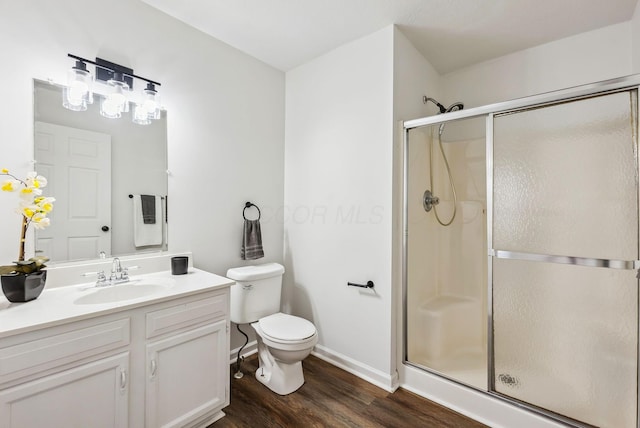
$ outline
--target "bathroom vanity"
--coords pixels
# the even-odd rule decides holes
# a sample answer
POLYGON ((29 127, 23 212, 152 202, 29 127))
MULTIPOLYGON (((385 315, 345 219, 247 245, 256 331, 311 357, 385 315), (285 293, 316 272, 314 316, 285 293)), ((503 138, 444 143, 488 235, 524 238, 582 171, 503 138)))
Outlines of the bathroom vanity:
POLYGON ((37 300, 23 304, 11 304, 0 295, 0 428, 81 427, 187 427, 206 426, 225 415, 221 410, 229 404, 229 287, 233 281, 191 267, 186 275, 172 276, 168 271, 134 276, 129 283, 96 288, 93 283, 46 289, 37 300))

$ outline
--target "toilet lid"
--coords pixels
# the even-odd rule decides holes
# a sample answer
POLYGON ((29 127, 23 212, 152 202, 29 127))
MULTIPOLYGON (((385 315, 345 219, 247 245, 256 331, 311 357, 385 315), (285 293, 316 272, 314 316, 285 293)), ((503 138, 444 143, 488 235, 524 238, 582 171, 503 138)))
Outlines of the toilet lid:
POLYGON ((302 318, 282 313, 278 313, 259 319, 259 326, 265 334, 275 339, 296 341, 312 337, 316 332, 315 326, 307 320, 302 318))

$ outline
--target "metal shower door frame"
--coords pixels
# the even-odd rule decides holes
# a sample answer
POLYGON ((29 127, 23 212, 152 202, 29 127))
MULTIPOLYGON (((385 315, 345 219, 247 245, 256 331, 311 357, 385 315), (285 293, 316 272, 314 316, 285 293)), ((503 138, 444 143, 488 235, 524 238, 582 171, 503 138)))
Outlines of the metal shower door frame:
MULTIPOLYGON (((402 261, 401 272, 402 276, 403 346, 403 363, 425 369, 408 361, 408 317, 407 313, 408 265, 408 172, 409 132, 413 129, 467 119, 484 117, 486 122, 486 175, 487 197, 487 222, 486 226, 487 250, 487 391, 471 387, 426 367, 429 372, 481 393, 560 422, 578 427, 590 426, 563 416, 507 397, 495 391, 493 319, 493 258, 525 259, 547 261, 555 263, 603 267, 622 269, 638 269, 640 277, 640 260, 633 261, 578 258, 567 258, 544 255, 532 255, 521 253, 493 250, 493 154, 494 120, 495 116, 567 102, 590 98, 613 93, 628 91, 634 92, 632 109, 638 114, 638 90, 640 86, 640 74, 637 74, 532 96, 439 115, 416 119, 403 122, 403 180, 402 219, 402 261)), ((638 328, 636 369, 637 377, 637 392, 636 427, 640 428, 640 328, 638 328)), ((636 177, 640 177, 640 151, 638 143, 638 119, 633 130, 636 171, 636 177)), ((640 312, 640 292, 638 292, 638 307, 640 312)), ((637 186, 638 193, 638 201, 640 201, 640 186, 637 186)), ((638 236, 639 247, 637 251, 640 255, 640 236, 638 236)), ((640 220, 640 205, 636 209, 640 220)), ((640 320, 639 312, 636 319, 640 320)))

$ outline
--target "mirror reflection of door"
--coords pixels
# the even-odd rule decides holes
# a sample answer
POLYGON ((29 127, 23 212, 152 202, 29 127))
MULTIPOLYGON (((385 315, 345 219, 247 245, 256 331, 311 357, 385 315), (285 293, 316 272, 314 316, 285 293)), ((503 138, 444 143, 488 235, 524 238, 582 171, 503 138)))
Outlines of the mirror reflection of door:
POLYGON ((49 180, 44 195, 56 197, 55 208, 50 216, 52 224, 47 228, 36 231, 36 255, 42 255, 54 260, 74 260, 98 257, 99 251, 111 254, 111 212, 110 208, 111 194, 111 135, 41 122, 35 122, 35 158, 39 160, 35 169, 49 180))

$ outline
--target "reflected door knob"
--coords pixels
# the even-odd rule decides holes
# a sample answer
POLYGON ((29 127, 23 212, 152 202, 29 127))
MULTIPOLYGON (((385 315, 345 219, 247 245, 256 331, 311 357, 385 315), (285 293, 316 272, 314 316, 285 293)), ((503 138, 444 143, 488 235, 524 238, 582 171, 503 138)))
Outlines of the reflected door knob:
POLYGON ((102 226, 101 229, 101 230, 105 232, 109 231, 109 227, 105 225, 106 226, 102 226))

